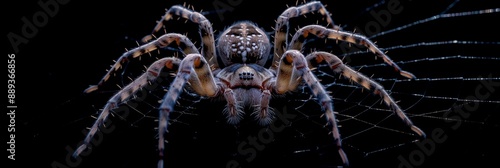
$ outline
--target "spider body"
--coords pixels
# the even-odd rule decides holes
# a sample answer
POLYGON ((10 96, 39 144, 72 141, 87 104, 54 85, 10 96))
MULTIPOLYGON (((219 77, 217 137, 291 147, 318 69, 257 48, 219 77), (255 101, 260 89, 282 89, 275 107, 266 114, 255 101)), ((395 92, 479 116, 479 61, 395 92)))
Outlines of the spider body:
POLYGON ((425 133, 415 126, 383 88, 378 84, 367 77, 343 64, 337 56, 327 52, 316 51, 304 56, 301 51, 307 37, 312 36, 321 38, 345 41, 351 43, 365 46, 377 56, 381 58, 403 76, 411 78, 415 77, 410 73, 402 70, 386 55, 365 37, 339 30, 335 25, 323 5, 319 2, 311 2, 295 7, 290 7, 281 14, 277 20, 274 35, 273 43, 265 32, 253 23, 248 21, 237 22, 223 31, 216 40, 210 23, 204 16, 199 13, 180 6, 174 6, 170 8, 158 23, 151 34, 143 38, 144 44, 123 54, 97 85, 89 87, 85 92, 89 93, 99 89, 125 63, 152 51, 174 45, 184 54, 181 58, 167 56, 158 60, 148 67, 145 73, 123 88, 110 99, 99 116, 82 144, 75 152, 73 156, 77 156, 87 148, 94 135, 115 107, 131 98, 139 90, 158 78, 161 71, 166 70, 176 73, 175 78, 171 83, 159 106, 159 118, 158 129, 159 133, 158 148, 160 158, 157 167, 162 168, 165 150, 164 134, 166 133, 170 113, 174 111, 175 104, 185 87, 189 87, 198 95, 214 99, 221 98, 227 102, 224 111, 228 124, 238 124, 248 109, 260 125, 268 125, 273 121, 274 115, 273 110, 269 103, 273 95, 283 95, 288 92, 296 90, 299 84, 303 83, 310 88, 310 93, 321 106, 335 144, 344 165, 348 165, 348 159, 342 148, 342 144, 336 121, 331 97, 311 70, 319 64, 328 64, 333 73, 339 74, 359 84, 363 87, 382 97, 383 102, 409 127, 419 136, 425 137, 425 133), (197 23, 200 29, 199 34, 202 40, 200 52, 190 39, 183 35, 174 33, 167 33, 156 37, 165 21, 171 20, 175 16, 197 23), (305 26, 297 31, 291 40, 286 37, 288 33, 288 20, 307 13, 317 13, 324 17, 328 27, 317 25, 311 25, 305 26))

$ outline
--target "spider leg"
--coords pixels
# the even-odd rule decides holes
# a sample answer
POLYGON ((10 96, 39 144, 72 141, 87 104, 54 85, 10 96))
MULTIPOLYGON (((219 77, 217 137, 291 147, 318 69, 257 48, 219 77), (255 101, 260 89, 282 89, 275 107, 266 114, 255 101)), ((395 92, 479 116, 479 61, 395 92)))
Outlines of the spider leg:
POLYGON ((185 53, 183 54, 199 53, 194 44, 185 36, 180 34, 174 33, 170 33, 164 35, 157 39, 151 42, 138 47, 128 51, 121 55, 119 58, 111 68, 104 76, 97 85, 93 85, 86 89, 85 89, 84 93, 90 93, 97 90, 113 75, 122 67, 122 65, 130 61, 130 59, 136 58, 141 56, 146 53, 149 53, 160 48, 166 47, 174 43, 185 53))
POLYGON ((323 4, 318 1, 314 1, 295 7, 290 7, 286 10, 277 18, 276 22, 274 38, 275 38, 274 51, 275 55, 273 57, 273 68, 276 68, 278 66, 277 63, 287 47, 285 46, 288 41, 289 27, 289 19, 301 16, 310 13, 317 12, 322 15, 326 18, 327 25, 336 30, 340 30, 340 27, 334 24, 333 20, 323 4))
POLYGON ((417 134, 422 138, 426 138, 426 134, 419 128, 413 124, 411 120, 407 117, 403 111, 395 102, 382 86, 367 77, 356 71, 344 64, 342 62, 338 57, 330 53, 324 52, 313 52, 306 57, 310 67, 317 67, 314 66, 324 61, 330 66, 332 70, 336 73, 342 74, 344 77, 348 78, 373 92, 375 94, 380 95, 383 100, 387 106, 389 106, 396 115, 417 134))
POLYGON ((226 99, 227 103, 226 108, 224 108, 223 113, 224 114, 227 116, 227 122, 230 124, 237 124, 242 119, 244 114, 243 107, 240 102, 237 101, 236 95, 233 91, 233 90, 229 88, 225 88, 224 91, 224 98, 226 99))
POLYGON ((211 71, 209 65, 202 55, 198 54, 189 54, 180 63, 178 72, 168 91, 165 95, 159 109, 160 116, 159 123, 159 137, 158 146, 159 154, 160 158, 158 164, 158 168, 163 168, 163 160, 165 144, 164 139, 164 135, 167 130, 169 115, 174 109, 175 104, 177 100, 182 92, 185 84, 189 84, 198 95, 211 97, 215 97, 221 90, 219 86, 214 79, 211 71))
POLYGON ((148 68, 147 73, 145 73, 129 84, 117 93, 111 98, 110 98, 95 122, 88 133, 82 145, 77 148, 73 154, 73 157, 76 157, 88 147, 95 134, 101 126, 105 126, 107 118, 113 109, 117 108, 119 104, 123 103, 127 99, 138 92, 138 90, 146 86, 151 82, 156 80, 159 76, 162 71, 175 71, 179 67, 180 59, 172 57, 168 57, 156 61, 148 68))
POLYGON ((209 61, 214 67, 211 68, 215 69, 218 68, 217 61, 215 57, 215 43, 213 31, 211 23, 207 18, 198 12, 190 10, 182 6, 176 5, 168 9, 165 14, 157 24, 150 35, 145 36, 142 40, 144 42, 150 41, 159 30, 164 26, 164 22, 168 21, 172 19, 174 15, 181 17, 199 25, 200 31, 200 35, 203 43, 202 48, 202 52, 201 54, 205 56, 205 59, 209 61))
POLYGON ((311 90, 311 91, 314 96, 318 101, 325 113, 324 114, 326 117, 328 123, 331 127, 331 133, 333 137, 344 165, 348 165, 349 163, 347 156, 343 150, 340 135, 338 128, 336 119, 334 114, 332 100, 318 80, 314 75, 309 68, 305 58, 303 54, 296 50, 289 50, 283 54, 283 56, 279 64, 276 85, 275 89, 278 94, 282 94, 288 91, 296 90, 298 84, 298 80, 303 79, 311 90))
POLYGON ((259 124, 264 126, 270 124, 274 118, 275 112, 274 114, 274 110, 270 107, 269 106, 270 101, 272 96, 270 90, 263 90, 261 94, 261 100, 260 105, 254 108, 254 112, 251 114, 254 115, 259 124))
POLYGON ((310 25, 304 27, 297 31, 289 45, 289 49, 301 50, 303 44, 307 37, 311 34, 316 36, 320 38, 325 38, 344 41, 355 44, 362 45, 366 47, 377 56, 383 59, 385 63, 393 67, 396 72, 401 73, 399 75, 412 79, 416 77, 411 73, 403 70, 395 63, 383 52, 373 43, 367 38, 363 36, 351 33, 349 33, 337 30, 329 29, 325 27, 317 25, 310 25))

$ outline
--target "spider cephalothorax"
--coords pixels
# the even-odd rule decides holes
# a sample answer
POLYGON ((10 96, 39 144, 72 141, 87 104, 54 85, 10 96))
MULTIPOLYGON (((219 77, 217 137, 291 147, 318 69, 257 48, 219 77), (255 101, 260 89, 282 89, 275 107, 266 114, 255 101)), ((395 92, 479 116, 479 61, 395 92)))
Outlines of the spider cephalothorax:
POLYGON ((219 38, 215 40, 211 24, 204 16, 199 13, 180 6, 174 6, 170 8, 158 23, 151 34, 143 38, 144 44, 123 54, 97 85, 90 87, 84 91, 88 93, 99 89, 125 63, 150 52, 173 45, 177 46, 184 55, 180 57, 165 57, 158 60, 148 67, 145 73, 123 88, 110 99, 103 109, 81 146, 74 153, 75 157, 88 147, 91 140, 95 134, 114 108, 128 100, 139 90, 158 78, 161 71, 170 71, 176 74, 161 102, 159 109, 159 133, 158 148, 160 157, 158 168, 163 167, 165 141, 164 140, 169 120, 169 116, 185 87, 189 87, 195 94, 214 99, 221 98, 226 101, 226 106, 222 113, 226 114, 228 123, 237 124, 245 114, 245 109, 251 109, 253 115, 260 124, 267 125, 273 121, 273 110, 269 103, 273 95, 284 95, 288 92, 296 90, 301 82, 310 89, 310 93, 318 102, 321 106, 335 144, 344 164, 348 165, 348 159, 342 148, 342 144, 333 109, 332 99, 328 93, 311 70, 320 64, 327 64, 334 73, 340 74, 367 89, 380 96, 385 104, 411 129, 419 136, 425 137, 425 133, 414 125, 383 87, 367 77, 343 64, 340 58, 330 53, 321 51, 315 51, 305 56, 301 51, 308 37, 313 36, 324 39, 337 40, 364 46, 403 76, 410 78, 415 78, 412 74, 402 70, 383 52, 364 36, 342 31, 333 22, 325 8, 320 2, 311 2, 295 7, 290 7, 278 17, 275 28, 274 39, 272 43, 266 33, 251 22, 247 21, 237 22, 220 33, 219 38), (172 20, 174 16, 186 19, 198 25, 201 42, 201 53, 187 36, 175 33, 157 34, 167 21, 172 20), (297 30, 291 40, 287 39, 289 19, 307 14, 314 13, 324 16, 327 27, 319 25, 307 25, 297 30))

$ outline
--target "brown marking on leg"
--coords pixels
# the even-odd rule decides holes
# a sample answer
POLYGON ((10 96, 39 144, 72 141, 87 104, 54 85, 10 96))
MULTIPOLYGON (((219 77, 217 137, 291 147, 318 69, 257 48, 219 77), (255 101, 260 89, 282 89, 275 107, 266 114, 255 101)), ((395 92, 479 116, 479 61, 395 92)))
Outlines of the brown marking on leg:
POLYGON ((317 25, 310 25, 299 29, 293 37, 290 43, 290 49, 301 50, 303 45, 303 39, 305 34, 311 33, 320 38, 326 38, 334 40, 340 40, 355 44, 362 45, 366 47, 373 53, 378 57, 382 58, 385 63, 393 67, 400 75, 412 79, 416 77, 409 72, 403 70, 395 63, 383 52, 378 48, 377 48, 375 44, 365 37, 360 35, 329 29, 325 27, 317 25))
POLYGON ((324 52, 313 52, 306 57, 307 60, 315 59, 317 57, 323 57, 326 61, 332 68, 333 72, 342 74, 345 77, 354 81, 365 88, 371 91, 376 95, 379 95, 387 106, 409 127, 419 136, 422 138, 425 138, 425 133, 412 123, 410 119, 406 115, 403 111, 395 102, 392 98, 383 87, 379 84, 360 73, 352 69, 346 65, 342 63, 342 61, 336 56, 330 53, 324 52))

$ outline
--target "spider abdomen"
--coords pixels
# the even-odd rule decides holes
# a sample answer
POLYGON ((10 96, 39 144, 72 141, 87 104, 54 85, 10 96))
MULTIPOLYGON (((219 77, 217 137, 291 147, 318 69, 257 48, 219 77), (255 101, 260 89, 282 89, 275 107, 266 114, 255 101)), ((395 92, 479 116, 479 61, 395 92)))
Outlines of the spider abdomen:
POLYGON ((259 28, 254 24, 250 22, 240 22, 231 26, 223 32, 218 39, 217 44, 218 53, 220 61, 226 66, 235 63, 256 63, 262 66, 266 63, 271 48, 268 36, 266 35, 264 31, 259 28))

